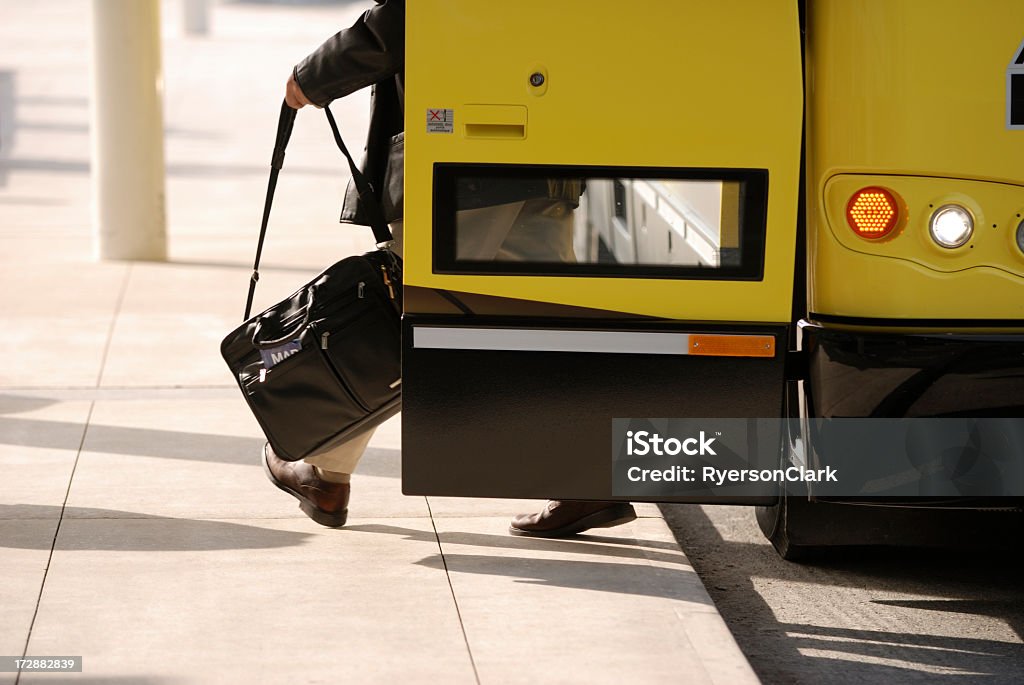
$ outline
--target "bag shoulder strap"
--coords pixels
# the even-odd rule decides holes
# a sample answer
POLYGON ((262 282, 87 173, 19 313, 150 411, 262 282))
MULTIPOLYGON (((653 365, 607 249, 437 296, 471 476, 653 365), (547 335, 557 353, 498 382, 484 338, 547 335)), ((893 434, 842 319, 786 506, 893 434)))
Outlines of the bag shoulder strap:
POLYGON ((324 109, 336 143, 348 162, 357 192, 370 221, 370 227, 373 232, 378 247, 383 247, 393 242, 393 236, 384 217, 382 208, 375 194, 375 190, 365 176, 358 168, 343 141, 334 117, 328 105, 324 109))
MULTIPOLYGON (((291 135, 297 110, 282 102, 266 195, 258 243, 251 276, 243 320, 250 319, 256 285, 259 279, 259 268, 278 177, 283 164, 286 148, 291 135)), ((370 218, 373 233, 379 248, 389 247, 393 241, 393 237, 383 216, 382 210, 375 196, 372 186, 355 164, 342 139, 337 125, 329 107, 324 107, 325 112, 337 145, 347 159, 355 186, 370 218)))

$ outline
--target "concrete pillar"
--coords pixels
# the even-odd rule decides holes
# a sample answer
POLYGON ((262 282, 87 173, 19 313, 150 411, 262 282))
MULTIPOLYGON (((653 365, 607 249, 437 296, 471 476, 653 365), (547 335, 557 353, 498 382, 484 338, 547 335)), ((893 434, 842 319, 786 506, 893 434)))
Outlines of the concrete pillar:
POLYGON ((191 35, 207 35, 209 32, 209 19, 210 15, 209 0, 184 0, 184 29, 186 34, 191 35))
POLYGON ((93 58, 91 106, 94 252, 100 259, 166 260, 166 237, 161 54, 159 0, 93 0, 93 58))

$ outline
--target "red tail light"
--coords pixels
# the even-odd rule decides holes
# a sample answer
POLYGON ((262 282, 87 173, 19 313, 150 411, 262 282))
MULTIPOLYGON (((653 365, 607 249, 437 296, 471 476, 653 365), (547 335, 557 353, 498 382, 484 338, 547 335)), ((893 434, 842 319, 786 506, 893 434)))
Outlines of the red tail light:
POLYGON ((846 214, 847 222, 856 234, 865 239, 876 240, 888 236, 897 226, 899 219, 899 204, 895 196, 892 192, 880 187, 867 187, 858 191, 852 196, 847 205, 846 214))

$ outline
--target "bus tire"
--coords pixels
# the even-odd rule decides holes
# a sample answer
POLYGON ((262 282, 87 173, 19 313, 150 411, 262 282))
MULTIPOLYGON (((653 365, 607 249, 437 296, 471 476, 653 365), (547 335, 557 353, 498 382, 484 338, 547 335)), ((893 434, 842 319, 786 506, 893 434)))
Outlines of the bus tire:
POLYGON ((794 535, 805 538, 813 535, 815 524, 812 511, 813 503, 802 498, 781 496, 775 506, 755 506, 756 520, 761 531, 782 559, 794 562, 809 562, 821 556, 825 548, 819 545, 792 542, 794 535))

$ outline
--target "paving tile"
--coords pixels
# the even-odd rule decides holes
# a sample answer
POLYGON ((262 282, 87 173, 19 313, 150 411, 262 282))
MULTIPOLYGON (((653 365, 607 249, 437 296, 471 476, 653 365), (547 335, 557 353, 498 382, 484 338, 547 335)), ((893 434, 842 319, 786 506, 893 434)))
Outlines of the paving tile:
MULTIPOLYGON (((0 585, 0 655, 21 655, 25 647, 58 522, 53 520, 0 520, 0 567, 2 571, 2 581, 0 585)), ((14 674, 0 673, 0 684, 14 683, 14 674)))
POLYGON ((103 386, 198 385, 230 385, 234 379, 219 354, 219 345, 224 336, 240 322, 240 311, 232 314, 229 305, 244 301, 244 292, 231 298, 225 285, 227 281, 225 270, 152 264, 135 264, 132 269, 125 298, 112 333, 109 353, 102 380, 103 386))
MULTIPOLYGON (((74 234, 46 237, 38 235, 30 236, 0 234, 0 262, 5 266, 15 262, 21 265, 42 265, 51 266, 56 263, 64 264, 67 273, 80 264, 92 251, 92 240, 85 234, 74 234)), ((7 207, 12 203, 3 201, 5 196, 0 194, 0 213, 6 221, 8 214, 7 207)), ((22 199, 27 203, 48 202, 46 198, 27 197, 22 199)))
POLYGON ((574 683, 578 682, 711 683, 757 682, 688 562, 676 546, 663 520, 642 518, 628 525, 569 540, 539 540, 505 535, 506 518, 443 518, 435 519, 457 601, 482 683, 574 683))
POLYGON ((239 323, 237 319, 200 310, 191 315, 154 313, 149 315, 123 314, 119 316, 112 335, 110 353, 103 372, 102 385, 108 387, 151 386, 156 385, 191 386, 230 385, 234 377, 219 354, 221 339, 239 323))
POLYGON ((0 469, 4 474, 0 482, 0 519, 58 519, 71 478, 75 460, 84 433, 90 406, 89 402, 56 402, 46 399, 18 395, 15 391, 0 390, 0 469))
POLYGON ((97 401, 95 406, 68 500, 70 517, 189 516, 199 518, 237 518, 292 515, 290 506, 283 510, 281 504, 291 502, 268 483, 260 468, 260 455, 264 440, 255 421, 239 395, 238 400, 224 399, 196 400, 187 403, 177 400, 97 401))
MULTIPOLYGON (((260 460, 265 439, 240 395, 237 399, 197 399, 187 402, 172 399, 138 400, 132 402, 96 401, 68 501, 67 517, 78 518, 165 516, 212 518, 286 517, 306 519, 293 498, 270 484, 263 472, 260 460)), ((353 480, 352 517, 428 516, 424 498, 403 497, 400 492, 397 451, 377 444, 373 441, 353 480)), ((387 431, 382 432, 381 444, 387 445, 387 431)))
MULTIPOLYGON (((120 297, 128 265, 116 263, 104 263, 82 264, 74 268, 61 264, 19 264, 13 255, 7 255, 0 273, 0 291, 3 305, 2 314, 3 318, 53 319, 55 314, 68 318, 106 317, 108 324, 120 297)), ((40 342, 58 344, 58 340, 42 338, 40 342)))
POLYGON ((20 247, 0 260, 4 267, 0 271, 0 321, 5 332, 4 363, 0 373, 0 386, 53 386, 94 385, 97 381, 127 266, 122 264, 84 264, 80 265, 44 264, 20 261, 20 247))
POLYGON ((6 334, 4 367, 0 379, 0 385, 17 387, 94 386, 99 376, 113 315, 107 316, 22 317, 5 323, 6 334))
MULTIPOLYGON (((80 259, 91 253, 90 225, 82 220, 82 207, 88 207, 90 186, 88 176, 70 179, 48 174, 43 183, 37 174, 30 175, 8 171, 10 163, 5 161, 0 150, 0 183, 6 175, 8 182, 0 187, 0 212, 5 220, 0 226, 0 239, 7 240, 18 252, 5 251, 0 256, 5 262, 24 265, 21 257, 27 247, 45 247, 45 261, 51 264, 63 257, 74 255, 80 259), (33 233, 26 233, 26 228, 31 228, 33 233)), ((18 133, 18 142, 28 147, 32 142, 18 133)), ((48 119, 52 116, 41 112, 39 117, 48 119)))
POLYGON ((86 674, 95 679, 163 678, 175 683, 248 682, 474 683, 474 678, 448 582, 428 519, 394 519, 370 523, 406 532, 403 536, 356 530, 310 529, 300 521, 106 520, 73 520, 63 524, 28 652, 83 654, 86 674))

